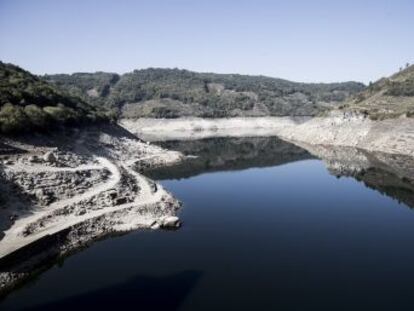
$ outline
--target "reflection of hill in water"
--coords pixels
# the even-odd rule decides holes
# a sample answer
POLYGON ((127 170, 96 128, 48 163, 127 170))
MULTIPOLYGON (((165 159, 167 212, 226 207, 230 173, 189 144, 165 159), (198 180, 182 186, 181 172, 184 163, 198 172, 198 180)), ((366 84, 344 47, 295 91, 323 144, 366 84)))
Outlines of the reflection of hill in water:
POLYGON ((396 155, 374 152, 368 152, 363 150, 352 148, 345 148, 303 145, 301 143, 301 147, 305 148, 314 155, 322 159, 326 164, 331 174, 338 176, 348 176, 362 182, 368 187, 378 191, 383 194, 402 202, 408 206, 414 209, 414 158, 403 155, 396 155))
POLYGON ((179 151, 186 155, 193 155, 198 157, 190 157, 185 161, 176 165, 167 168, 155 169, 146 172, 151 178, 158 179, 186 178, 206 172, 237 170, 255 167, 264 167, 281 165, 286 163, 313 158, 306 150, 284 141, 275 137, 253 137, 251 138, 211 138, 199 140, 187 141, 171 141, 158 143, 159 145, 167 149, 179 151))
POLYGON ((398 176, 391 172, 389 172, 375 168, 369 168, 368 170, 361 173, 355 176, 356 179, 364 182, 365 185, 399 201, 404 203, 410 207, 414 209, 414 180, 398 176))
POLYGON ((207 172, 245 169, 253 167, 263 167, 280 165, 291 162, 315 158, 319 158, 325 162, 331 175, 352 177, 359 181, 363 182, 366 186, 406 204, 414 209, 414 158, 406 156, 371 152, 349 147, 315 146, 303 144, 297 146, 274 137, 254 137, 252 138, 215 138, 187 141, 170 141, 159 143, 164 148, 180 151, 185 154, 197 156, 171 167, 151 170, 147 174, 151 177, 157 179, 163 179, 186 178, 207 172))

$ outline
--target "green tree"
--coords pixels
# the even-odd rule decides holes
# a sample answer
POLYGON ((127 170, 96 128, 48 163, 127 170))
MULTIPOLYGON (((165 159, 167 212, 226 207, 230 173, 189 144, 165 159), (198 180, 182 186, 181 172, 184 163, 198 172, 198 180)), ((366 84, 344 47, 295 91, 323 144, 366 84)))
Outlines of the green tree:
POLYGON ((42 109, 36 105, 28 105, 24 108, 24 112, 32 125, 35 128, 43 129, 44 128, 48 125, 49 121, 48 115, 42 109))
POLYGON ((8 103, 3 105, 0 111, 0 128, 2 133, 13 133, 21 131, 25 129, 30 123, 22 108, 18 106, 13 105, 8 103))

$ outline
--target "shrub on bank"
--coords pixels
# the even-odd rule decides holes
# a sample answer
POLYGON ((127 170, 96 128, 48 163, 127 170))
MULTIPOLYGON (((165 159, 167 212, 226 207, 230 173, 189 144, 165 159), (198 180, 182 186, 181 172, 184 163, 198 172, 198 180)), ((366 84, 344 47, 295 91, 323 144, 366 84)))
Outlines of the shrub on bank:
POLYGON ((72 109, 61 104, 56 105, 58 106, 47 106, 43 108, 44 112, 48 114, 52 120, 58 123, 62 124, 66 124, 73 123, 79 120, 81 116, 72 109))
MULTIPOLYGON (((76 125, 81 123, 100 122, 110 121, 114 116, 103 107, 91 104, 75 96, 71 96, 54 85, 12 64, 5 64, 0 61, 0 134, 14 134, 36 130, 48 130, 52 127, 64 125, 76 125)), ((101 91, 105 94, 105 89, 101 91)))
POLYGON ((7 103, 1 107, 0 112, 0 129, 2 133, 14 133, 22 131, 27 127, 30 123, 26 115, 21 107, 17 106, 7 103))
POLYGON ((32 130, 45 130, 55 126, 69 124, 76 124, 81 123, 84 121, 90 121, 94 122, 107 120, 108 117, 104 114, 101 116, 97 114, 89 114, 84 117, 73 109, 60 104, 56 106, 48 106, 41 108, 39 106, 32 104, 25 106, 20 106, 7 103, 0 108, 0 133, 7 134, 13 134, 25 132, 32 130))
POLYGON ((50 119, 45 111, 44 111, 39 107, 36 105, 32 104, 24 107, 24 112, 33 127, 36 128, 42 129, 46 127, 50 124, 50 119))

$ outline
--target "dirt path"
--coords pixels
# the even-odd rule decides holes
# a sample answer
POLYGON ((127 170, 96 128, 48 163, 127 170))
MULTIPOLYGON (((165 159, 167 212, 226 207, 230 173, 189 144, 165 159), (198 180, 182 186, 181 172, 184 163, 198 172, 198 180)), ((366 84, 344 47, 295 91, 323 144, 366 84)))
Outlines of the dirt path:
MULTIPOLYGON (((165 190, 158 186, 157 192, 153 192, 149 181, 143 176, 137 173, 127 165, 121 165, 128 173, 133 176, 140 189, 139 195, 135 197, 133 202, 110 207, 88 212, 83 215, 77 215, 71 214, 48 226, 24 237, 23 232, 27 226, 47 216, 52 216, 54 212, 63 208, 86 200, 101 193, 113 188, 120 182, 122 174, 118 166, 107 158, 101 157, 96 158, 100 165, 83 165, 76 168, 56 168, 44 166, 29 167, 23 166, 17 168, 26 171, 38 172, 45 171, 52 172, 69 171, 73 172, 85 170, 107 169, 111 174, 108 180, 104 183, 99 185, 80 195, 54 203, 40 211, 37 211, 33 214, 17 220, 11 228, 5 232, 5 236, 0 242, 0 259, 5 256, 47 235, 51 235, 74 225, 103 215, 135 206, 143 206, 147 204, 156 203, 166 193, 165 190)), ((136 159, 137 162, 143 159, 136 159)))
POLYGON ((181 206, 180 202, 158 184, 138 173, 146 168, 166 166, 182 161, 185 157, 180 152, 167 150, 145 142, 116 124, 107 126, 91 127, 50 136, 24 137, 20 140, 9 140, 7 144, 19 149, 20 153, 11 153, 3 156, 0 160, 1 172, 0 176, 4 182, 0 188, 6 195, 4 213, 0 215, 0 263, 7 267, 0 272, 0 296, 26 280, 34 273, 39 272, 48 267, 50 256, 65 256, 102 238, 118 233, 147 228, 179 227, 178 217, 174 217, 181 206))
POLYGON ((101 170, 105 168, 104 166, 100 165, 81 165, 75 168, 67 167, 55 167, 39 165, 31 165, 17 164, 9 167, 9 169, 10 169, 16 172, 34 173, 43 172, 76 172, 80 171, 97 170, 101 170))

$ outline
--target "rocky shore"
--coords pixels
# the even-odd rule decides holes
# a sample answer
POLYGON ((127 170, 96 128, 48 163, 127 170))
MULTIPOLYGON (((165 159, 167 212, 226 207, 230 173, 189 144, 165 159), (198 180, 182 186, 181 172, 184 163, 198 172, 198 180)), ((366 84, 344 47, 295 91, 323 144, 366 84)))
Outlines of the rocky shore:
POLYGON ((173 164, 184 159, 180 152, 168 151, 142 141, 121 127, 113 125, 104 128, 98 127, 66 132, 58 135, 39 135, 14 139, 3 138, 1 142, 1 170, 0 255, 0 294, 5 293, 43 267, 49 259, 63 256, 108 235, 117 234, 141 228, 176 228, 181 225, 176 213, 182 203, 177 200, 160 185, 142 175, 146 169, 173 164))
POLYGON ((363 115, 339 112, 335 112, 326 117, 318 117, 292 127, 286 127, 279 132, 278 136, 289 141, 298 142, 314 145, 318 145, 348 147, 353 147, 371 151, 412 156, 414 156, 414 119, 403 116, 398 118, 373 121, 363 115))
POLYGON ((258 137, 277 136, 279 132, 286 128, 290 128, 307 121, 309 117, 251 117, 219 118, 212 118, 208 119, 187 117, 189 118, 165 119, 152 119, 148 118, 134 119, 124 119, 120 121, 121 125, 133 133, 146 140, 153 141, 184 140, 196 140, 215 137, 258 137))
POLYGON ((328 116, 311 118, 273 117, 245 118, 215 119, 186 118, 172 119, 154 119, 122 120, 121 124, 130 131, 146 139, 155 141, 172 140, 184 140, 199 139, 211 137, 243 137, 276 136, 288 141, 304 143, 312 145, 327 145, 345 147, 353 147, 371 151, 414 156, 414 118, 403 117, 378 121, 374 121, 361 114, 347 112, 335 111, 328 116))

